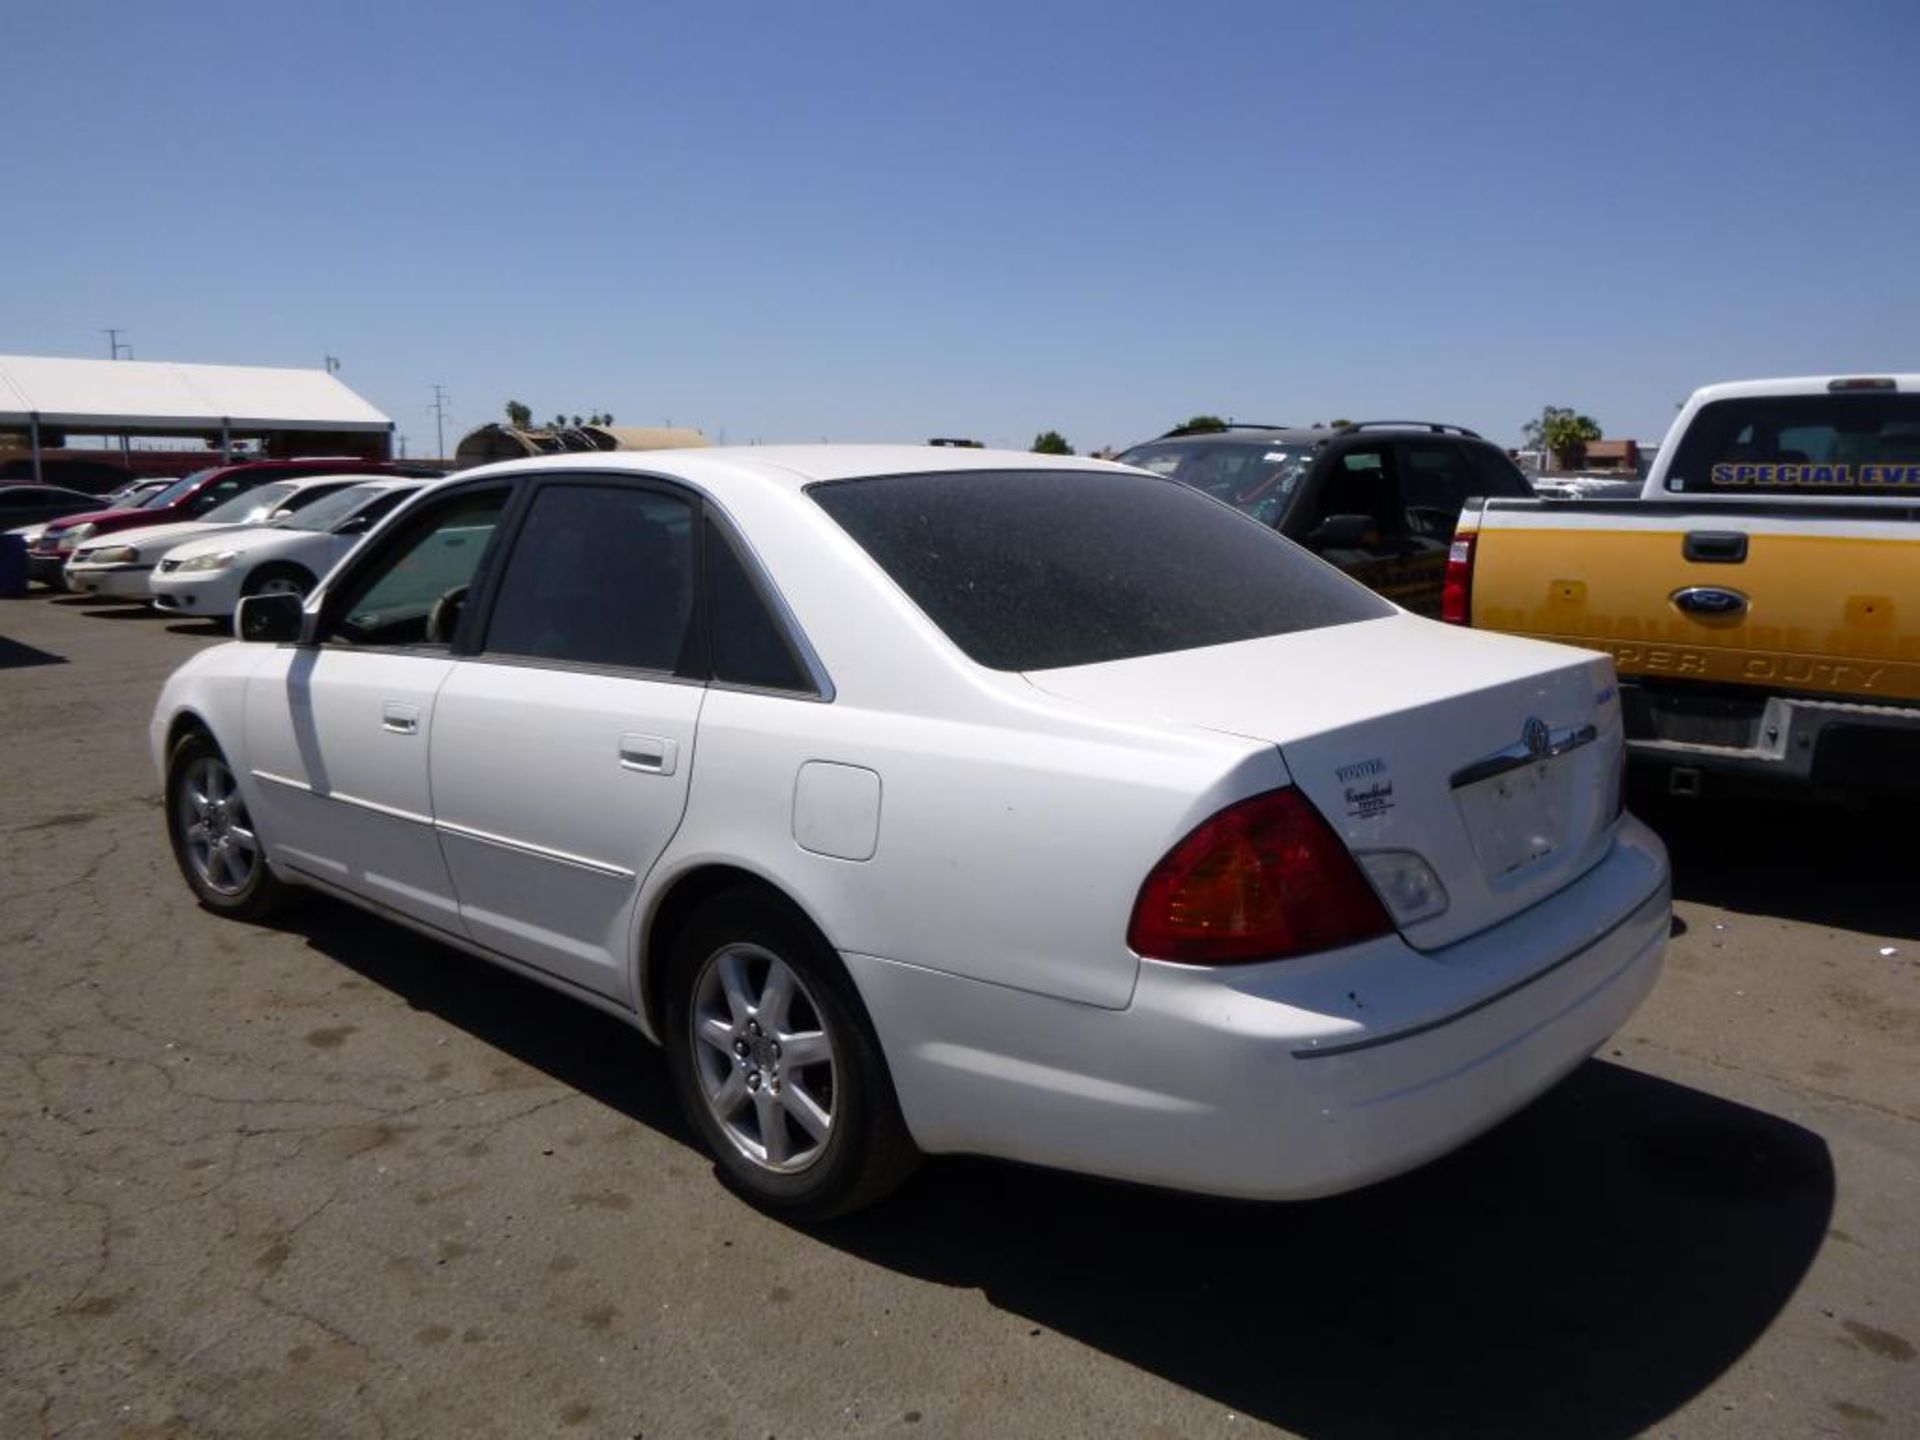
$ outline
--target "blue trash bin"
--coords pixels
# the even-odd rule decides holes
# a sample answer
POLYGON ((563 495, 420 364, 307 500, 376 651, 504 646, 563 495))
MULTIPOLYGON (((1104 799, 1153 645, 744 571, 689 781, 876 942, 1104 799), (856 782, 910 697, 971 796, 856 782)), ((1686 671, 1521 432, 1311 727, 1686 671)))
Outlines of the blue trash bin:
POLYGON ((23 598, 29 594, 29 581, 26 542, 20 536, 0 532, 0 598, 23 598))

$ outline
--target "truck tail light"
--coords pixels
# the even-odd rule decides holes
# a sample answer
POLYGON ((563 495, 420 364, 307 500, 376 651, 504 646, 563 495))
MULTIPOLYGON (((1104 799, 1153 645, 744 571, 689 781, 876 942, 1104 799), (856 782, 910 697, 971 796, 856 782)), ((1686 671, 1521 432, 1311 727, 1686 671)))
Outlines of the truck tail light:
POLYGON ((1444 622, 1461 625, 1470 624, 1472 579, 1477 533, 1469 529, 1456 532, 1450 546, 1444 574, 1441 602, 1441 618, 1444 622))
POLYGON ((1287 786, 1223 808, 1182 839, 1150 872, 1139 891, 1128 929, 1128 945, 1143 957, 1192 964, 1223 964, 1286 958, 1346 945, 1387 933, 1393 926, 1381 902, 1337 834, 1298 790, 1287 786))

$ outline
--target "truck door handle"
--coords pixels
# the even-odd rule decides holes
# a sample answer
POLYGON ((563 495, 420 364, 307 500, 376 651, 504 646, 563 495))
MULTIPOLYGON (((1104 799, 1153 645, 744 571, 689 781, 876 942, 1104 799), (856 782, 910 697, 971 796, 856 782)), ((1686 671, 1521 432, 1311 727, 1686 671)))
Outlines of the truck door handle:
POLYGON ((382 708, 382 727, 389 732, 404 735, 416 735, 419 725, 419 711, 417 706, 396 702, 385 702, 382 708))
POLYGON ((1689 562, 1738 564, 1746 561, 1748 550, 1748 536, 1741 532, 1696 531, 1687 533, 1683 540, 1683 558, 1689 562))
POLYGON ((669 738, 630 733, 621 735, 619 745, 619 762, 622 768, 655 775, 673 775, 677 765, 677 742, 669 738))

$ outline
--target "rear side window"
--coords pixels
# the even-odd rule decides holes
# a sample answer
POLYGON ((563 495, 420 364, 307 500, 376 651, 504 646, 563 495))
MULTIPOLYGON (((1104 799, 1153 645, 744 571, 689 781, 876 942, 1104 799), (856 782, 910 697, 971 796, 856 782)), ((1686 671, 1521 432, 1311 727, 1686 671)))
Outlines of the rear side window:
POLYGON ((658 492, 622 486, 561 485, 543 487, 535 496, 505 564, 484 643, 486 651, 568 662, 673 672, 680 669, 694 613, 694 510, 687 500, 658 492))
POLYGON ((711 675, 718 681, 760 688, 815 693, 815 688, 730 540, 710 521, 706 527, 706 576, 711 675))
POLYGON ((1389 604, 1262 526, 1174 482, 1133 475, 1074 471, 996 471, 894 476, 818 484, 808 492, 966 655, 985 667, 1009 671, 1045 670, 1209 646, 1381 617, 1395 613, 1389 604))
POLYGON ((1466 448, 1478 480, 1469 493, 1469 497, 1529 497, 1534 493, 1531 484, 1513 461, 1504 453, 1490 445, 1475 445, 1466 448))
POLYGON ((1904 498, 1920 495, 1920 394, 1871 392, 1812 395, 1740 397, 1703 405, 1682 436, 1667 472, 1667 489, 1679 492, 1730 494, 1850 494, 1904 498))
POLYGON ((1463 450, 1454 445, 1410 443, 1403 447, 1401 474, 1401 500, 1409 533, 1434 538, 1451 540, 1464 501, 1474 490, 1474 479, 1463 450))

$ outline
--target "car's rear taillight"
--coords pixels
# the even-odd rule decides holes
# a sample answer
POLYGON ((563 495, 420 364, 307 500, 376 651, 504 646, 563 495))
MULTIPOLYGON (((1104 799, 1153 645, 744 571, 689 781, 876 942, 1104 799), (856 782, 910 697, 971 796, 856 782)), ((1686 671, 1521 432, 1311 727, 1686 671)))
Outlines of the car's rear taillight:
POLYGON ((1156 865, 1141 887, 1128 929, 1128 945, 1142 957, 1194 964, 1220 964, 1284 958, 1337 947, 1380 935, 1393 928, 1384 907, 1340 838, 1299 791, 1290 787, 1261 794, 1221 810, 1185 837, 1156 865))
POLYGON ((1468 529, 1457 532, 1450 545, 1444 576, 1441 603, 1441 619, 1448 623, 1466 625, 1470 623, 1472 575, 1477 533, 1468 529))

